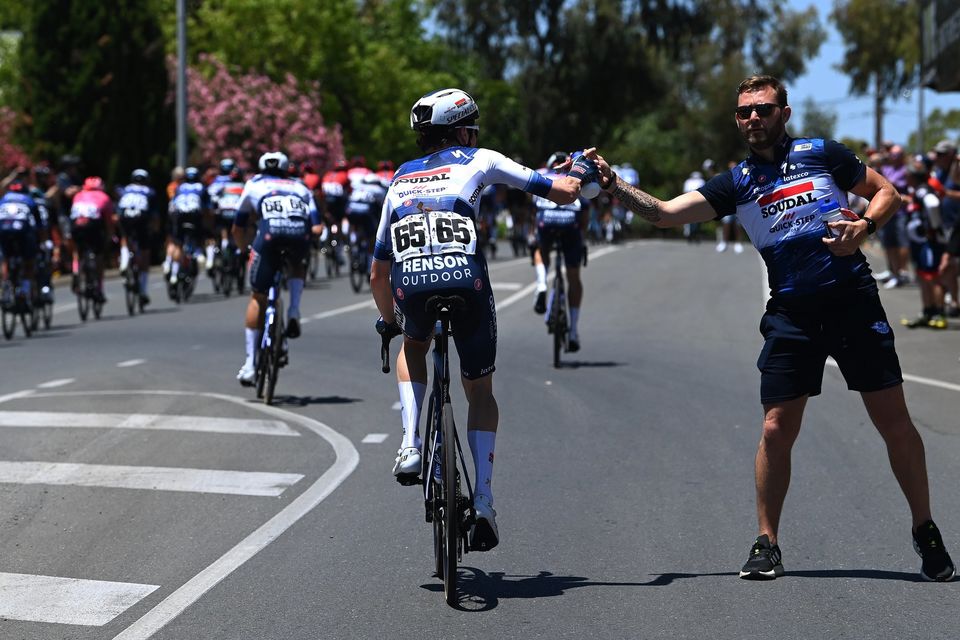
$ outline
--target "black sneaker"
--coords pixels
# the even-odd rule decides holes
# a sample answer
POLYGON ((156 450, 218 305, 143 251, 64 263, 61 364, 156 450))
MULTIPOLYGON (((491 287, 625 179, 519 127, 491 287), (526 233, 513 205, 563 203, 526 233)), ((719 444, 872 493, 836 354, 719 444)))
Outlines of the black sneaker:
POLYGON ((928 581, 945 582, 951 580, 955 574, 955 567, 948 553, 945 548, 938 528, 932 520, 929 520, 918 527, 917 531, 913 533, 913 539, 914 549, 922 558, 921 576, 928 581))
POLYGON ((749 558, 739 573, 740 578, 751 580, 772 580, 785 573, 781 561, 781 553, 778 545, 771 545, 768 536, 765 534, 758 537, 751 549, 749 558))
POLYGON ((301 335, 300 322, 298 318, 289 318, 286 330, 286 335, 288 338, 295 339, 301 335))
POLYGON ((534 309, 535 313, 543 315, 546 311, 546 291, 542 291, 537 293, 534 309))

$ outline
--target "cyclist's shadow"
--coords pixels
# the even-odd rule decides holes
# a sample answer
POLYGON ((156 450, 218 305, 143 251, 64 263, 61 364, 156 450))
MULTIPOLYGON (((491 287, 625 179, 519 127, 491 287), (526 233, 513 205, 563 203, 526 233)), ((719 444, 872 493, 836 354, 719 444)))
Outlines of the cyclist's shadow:
MULTIPOLYGON (((541 571, 536 575, 508 575, 503 572, 488 573, 472 567, 461 566, 458 578, 459 601, 457 608, 462 610, 479 612, 492 610, 498 606, 500 599, 559 597, 572 588, 605 586, 624 587, 665 586, 677 578, 700 577, 705 574, 665 574, 646 582, 628 582, 596 581, 578 576, 556 575, 547 571, 541 571)), ((433 591, 443 592, 443 583, 422 584, 422 588, 433 591)), ((706 575, 736 575, 723 573, 706 575)))

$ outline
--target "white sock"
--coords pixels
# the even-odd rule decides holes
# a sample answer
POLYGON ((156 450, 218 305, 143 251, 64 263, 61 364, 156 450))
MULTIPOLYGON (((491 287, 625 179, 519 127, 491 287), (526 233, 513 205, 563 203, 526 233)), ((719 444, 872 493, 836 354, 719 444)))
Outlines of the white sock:
POLYGON ((406 381, 398 382, 400 396, 403 432, 402 448, 412 447, 421 448, 421 443, 418 428, 421 410, 426 389, 426 385, 422 383, 406 381))
POLYGON ((221 238, 221 244, 220 242, 221 250, 225 251, 229 246, 229 240, 225 238, 221 238))
POLYGON ((259 330, 245 327, 245 342, 246 364, 252 366, 254 363, 254 356, 259 330))
POLYGON ((179 273, 180 269, 180 261, 174 261, 171 266, 171 279, 175 280, 179 273))
POLYGON ((300 303, 305 282, 303 278, 289 278, 288 285, 290 296, 290 301, 288 309, 288 314, 289 318, 300 318, 300 303))
POLYGON ((546 269, 545 265, 541 263, 535 265, 536 277, 537 288, 537 292, 547 291, 546 276, 546 269))
POLYGON ((127 246, 121 246, 120 251, 120 262, 119 267, 121 271, 126 270, 129 264, 130 256, 130 252, 127 246))
POLYGON ((214 259, 214 255, 215 247, 211 244, 212 245, 207 245, 206 250, 206 257, 207 265, 213 265, 214 259))
POLYGON ((166 275, 170 273, 172 265, 172 259, 169 255, 164 259, 163 266, 163 273, 166 275))
POLYGON ((486 495, 490 500, 491 505, 493 504, 492 483, 492 477, 496 432, 468 429, 467 436, 475 466, 475 495, 486 495))
POLYGON ((571 337, 576 338, 578 335, 578 320, 580 311, 580 307, 570 307, 570 325, 569 332, 571 337))

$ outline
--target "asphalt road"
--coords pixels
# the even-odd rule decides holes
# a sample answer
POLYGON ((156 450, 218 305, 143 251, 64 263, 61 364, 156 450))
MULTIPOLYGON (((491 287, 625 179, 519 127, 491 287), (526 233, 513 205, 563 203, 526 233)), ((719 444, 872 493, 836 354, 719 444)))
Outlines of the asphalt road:
MULTIPOLYGON (((452 638, 956 638, 957 585, 920 582, 906 506, 858 396, 847 391, 837 369, 827 367, 823 395, 811 401, 794 456, 794 473, 780 536, 787 576, 766 584, 736 578, 754 537, 753 460, 760 429, 758 324, 765 296, 762 266, 755 252, 717 254, 711 245, 645 241, 592 250, 581 326, 583 349, 553 370, 549 337, 532 309, 530 262, 503 257, 492 264, 500 337, 495 387, 502 414, 494 481, 501 545, 492 552, 465 555, 461 609, 446 606, 440 582, 431 575, 431 536, 416 489, 399 487, 389 475, 401 431, 395 380, 379 373, 379 346, 369 294, 355 295, 344 278, 310 284, 303 299, 304 329, 279 380, 277 407, 267 409, 234 381, 243 357, 243 298, 215 296, 205 280, 190 304, 173 306, 158 287, 147 315, 127 318, 118 281, 110 281, 104 318, 83 323, 62 289, 52 329, 0 344, 0 637, 4 640, 183 639, 452 638)), ((960 321, 943 331, 900 329, 898 319, 919 309, 919 292, 908 287, 881 294, 897 335, 908 402, 926 443, 935 516, 956 556, 960 551, 960 498, 955 477, 960 455, 960 321)), ((459 391, 454 401, 464 425, 465 404, 459 391)))

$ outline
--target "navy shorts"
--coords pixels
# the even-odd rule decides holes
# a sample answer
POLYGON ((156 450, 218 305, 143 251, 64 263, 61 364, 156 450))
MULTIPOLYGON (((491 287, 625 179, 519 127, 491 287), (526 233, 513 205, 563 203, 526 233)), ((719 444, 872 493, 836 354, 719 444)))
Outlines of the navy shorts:
POLYGON ((38 247, 36 230, 32 227, 26 227, 18 229, 4 229, 0 230, 0 254, 6 257, 18 256, 27 260, 31 260, 36 256, 38 247))
POLYGON ((310 233, 296 234, 274 234, 258 232, 251 248, 249 271, 251 288, 258 293, 267 293, 274 282, 277 271, 283 267, 284 254, 290 265, 305 261, 309 256, 310 244, 310 233))
POLYGON ((106 233, 103 221, 99 219, 78 218, 71 222, 71 235, 74 241, 78 254, 82 255, 88 250, 98 255, 103 253, 106 237, 106 233))
POLYGON ((460 361, 461 373, 465 379, 474 380, 493 373, 495 369, 497 338, 497 327, 495 303, 485 262, 482 257, 457 254, 449 254, 442 256, 430 256, 393 264, 391 274, 397 320, 406 337, 422 342, 434 335, 436 319, 427 313, 425 306, 428 299, 434 295, 463 297, 467 308, 452 315, 451 324, 452 335, 460 361))
POLYGON ((583 240, 579 227, 571 226, 538 226, 537 232, 539 245, 541 249, 541 256, 545 265, 549 268, 551 256, 553 252, 555 241, 560 243, 564 257, 564 263, 567 268, 580 268, 583 254, 583 240))
POLYGON ((841 294, 814 296, 784 303, 771 298, 759 326, 765 342, 757 363, 761 373, 761 403, 768 404, 786 401, 806 395, 814 396, 820 394, 826 357, 831 355, 837 363, 850 390, 861 392, 876 391, 902 384, 902 376, 894 343, 894 336, 876 291, 847 290, 841 294))

